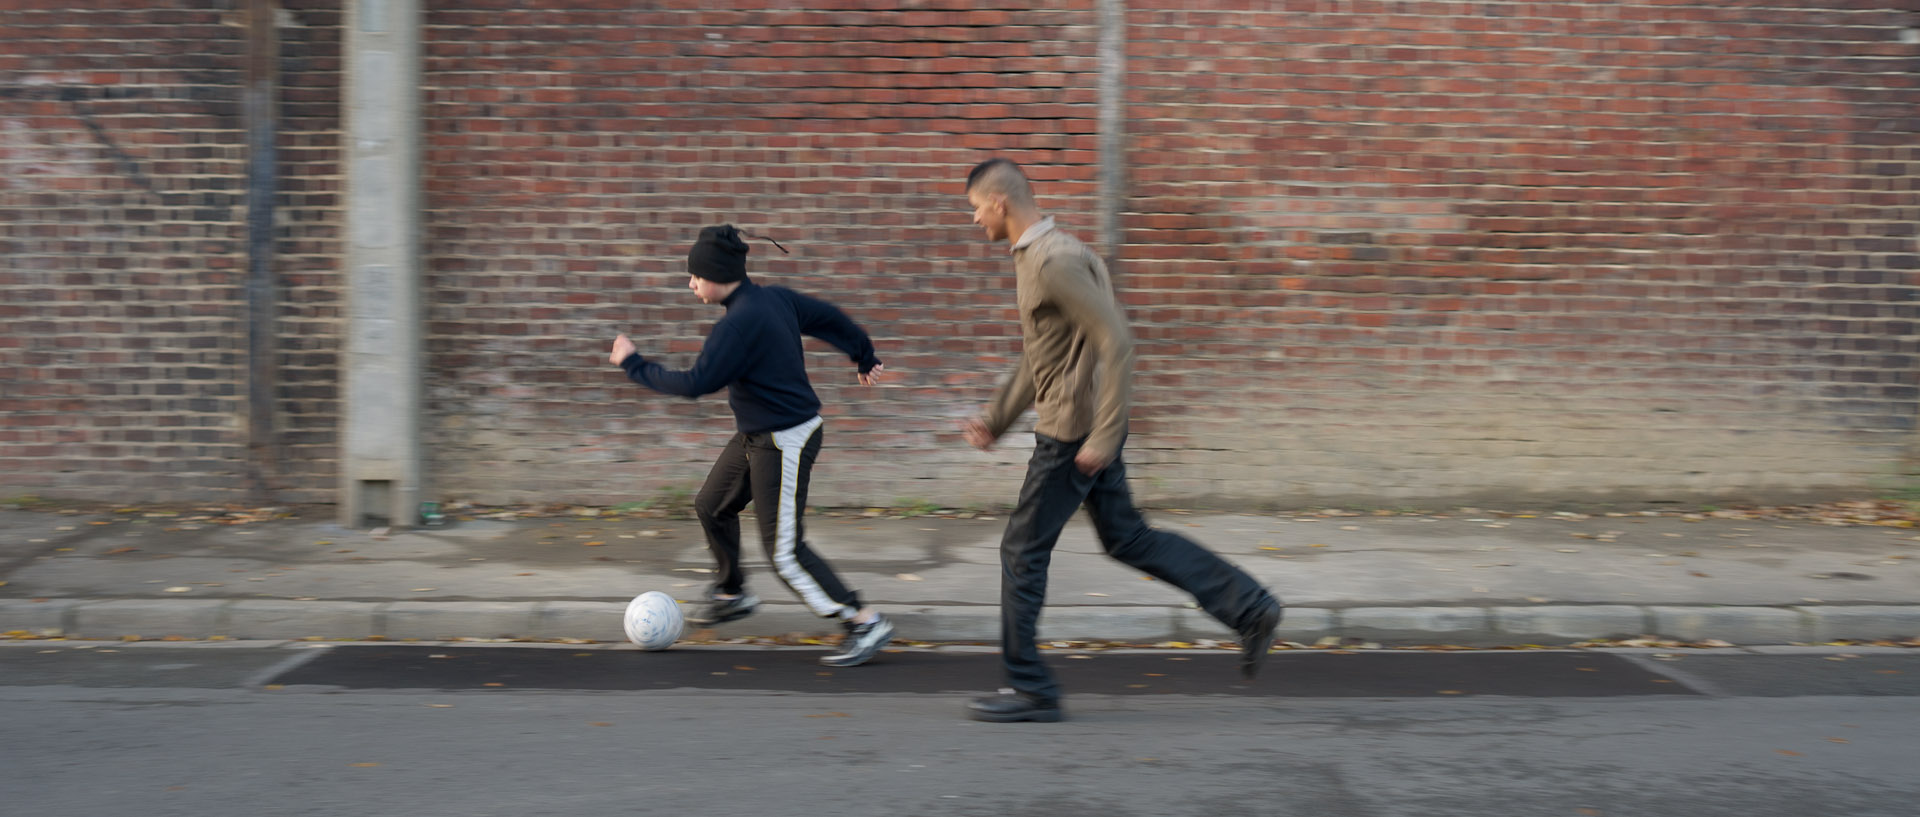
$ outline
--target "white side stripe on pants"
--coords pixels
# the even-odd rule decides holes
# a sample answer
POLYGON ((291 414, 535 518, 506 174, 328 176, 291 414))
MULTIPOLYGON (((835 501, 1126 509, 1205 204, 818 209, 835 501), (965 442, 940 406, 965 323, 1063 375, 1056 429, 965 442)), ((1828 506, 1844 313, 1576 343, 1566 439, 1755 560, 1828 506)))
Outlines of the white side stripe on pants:
POLYGON ((844 611, 844 605, 834 601, 800 565, 795 554, 798 543, 798 521, 801 510, 797 505, 797 493, 800 459, 810 437, 823 423, 823 418, 817 416, 810 421, 788 429, 773 432, 772 437, 781 454, 781 478, 776 539, 772 560, 777 571, 796 592, 815 614, 824 617, 838 616, 844 611))

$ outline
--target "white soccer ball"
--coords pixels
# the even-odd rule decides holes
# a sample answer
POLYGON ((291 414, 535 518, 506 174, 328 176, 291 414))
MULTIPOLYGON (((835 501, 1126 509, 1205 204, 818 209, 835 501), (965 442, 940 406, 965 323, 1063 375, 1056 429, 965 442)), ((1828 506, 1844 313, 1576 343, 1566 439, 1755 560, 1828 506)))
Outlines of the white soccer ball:
POLYGON ((676 601, 664 592, 648 591, 637 596, 627 606, 624 617, 624 632, 632 642, 644 650, 656 651, 668 649, 681 637, 685 629, 685 619, 676 601))

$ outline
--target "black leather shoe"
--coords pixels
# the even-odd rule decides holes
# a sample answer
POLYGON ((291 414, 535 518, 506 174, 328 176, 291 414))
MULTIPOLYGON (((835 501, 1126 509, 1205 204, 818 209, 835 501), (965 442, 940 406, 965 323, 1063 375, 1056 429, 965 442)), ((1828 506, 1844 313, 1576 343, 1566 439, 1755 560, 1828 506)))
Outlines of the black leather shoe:
POLYGON ((970 701, 967 707, 967 715, 970 719, 989 722, 1017 722, 1022 721, 1045 722, 1058 722, 1064 717, 1057 699, 1047 700, 1035 698, 1003 688, 998 694, 980 697, 970 701))
POLYGON ((1248 680, 1254 679, 1269 653, 1273 644, 1277 627, 1283 615, 1283 608, 1277 600, 1268 599, 1265 607, 1240 628, 1241 657, 1240 666, 1244 678, 1248 680))

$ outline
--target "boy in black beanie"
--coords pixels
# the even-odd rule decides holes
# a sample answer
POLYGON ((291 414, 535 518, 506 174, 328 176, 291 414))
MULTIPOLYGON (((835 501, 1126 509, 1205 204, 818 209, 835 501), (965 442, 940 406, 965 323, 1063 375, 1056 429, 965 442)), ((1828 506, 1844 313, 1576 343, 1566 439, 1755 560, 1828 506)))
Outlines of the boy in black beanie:
POLYGON ((726 388, 738 429, 713 467, 694 503, 719 574, 707 603, 687 619, 696 624, 714 625, 752 614, 760 600, 744 590, 738 515, 750 502, 756 506, 762 542, 780 578, 819 616, 839 619, 848 633, 836 652, 820 659, 828 666, 853 666, 866 662, 891 640, 893 624, 866 605, 805 542, 802 523, 811 468, 821 446, 821 405, 806 375, 801 335, 817 336, 844 352, 857 364, 860 384, 875 385, 884 369, 867 334, 835 306, 781 286, 758 286, 745 275, 746 237, 730 224, 703 228, 688 255, 689 286, 702 302, 724 304, 727 314, 713 327, 693 368, 675 372, 643 358, 625 333, 617 336, 608 359, 637 383, 662 393, 693 398, 726 388))

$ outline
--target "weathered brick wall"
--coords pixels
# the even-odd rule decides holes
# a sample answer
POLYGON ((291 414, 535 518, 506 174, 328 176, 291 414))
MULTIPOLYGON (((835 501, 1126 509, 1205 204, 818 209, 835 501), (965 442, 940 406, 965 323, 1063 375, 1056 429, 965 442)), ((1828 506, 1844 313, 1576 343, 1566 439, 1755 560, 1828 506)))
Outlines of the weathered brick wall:
MULTIPOLYGON (((0 327, 0 493, 134 500, 222 500, 246 493, 245 149, 239 105, 245 38, 234 3, 182 0, 142 3, 132 9, 27 0, 0 1, 0 327)), ((331 303, 336 300, 334 211, 338 12, 327 3, 292 2, 284 31, 280 274, 283 280, 280 469, 266 478, 287 500, 316 502, 331 496, 334 372, 331 303)))
POLYGON ((526 9, 499 2, 430 10, 426 70, 431 325, 429 410, 442 423, 433 431, 432 468, 450 494, 500 500, 649 501, 661 493, 695 488, 733 427, 723 394, 692 401, 645 392, 604 360, 614 333, 629 331, 643 350, 689 366, 719 308, 700 304, 686 288, 685 252, 701 225, 730 222, 781 241, 791 256, 756 241, 748 265, 758 281, 788 285, 837 302, 873 333, 891 380, 877 391, 858 388, 846 358, 819 342, 810 367, 829 420, 813 498, 816 503, 1003 500, 1012 492, 1001 469, 957 440, 957 420, 982 402, 1019 347, 1005 246, 988 244, 972 225, 961 187, 971 164, 1000 151, 1032 164, 1064 219, 1092 224, 1098 69, 1090 3, 1017 13, 948 2, 905 13, 877 3, 821 4, 822 10, 784 10, 770 2, 716 8, 689 1, 648 8, 526 9))
MULTIPOLYGON (((1891 3, 1443 2, 1127 2, 1124 237, 1112 254, 1142 341, 1133 439, 1136 490, 1161 502, 1416 504, 1467 500, 1799 497, 1885 488, 1906 463, 1916 409, 1916 72, 1915 16, 1891 3)), ((603 360, 615 331, 686 365, 717 312, 686 292, 683 250, 700 225, 728 221, 781 240, 792 256, 755 242, 753 274, 833 299, 873 330, 894 378, 879 391, 856 387, 845 359, 818 343, 812 369, 830 421, 813 500, 825 504, 1010 501, 1024 460, 1017 445, 988 457, 963 447, 953 424, 982 401, 1018 351, 1008 258, 970 225, 960 179, 976 160, 1004 154, 1030 165, 1045 205, 1090 242, 1098 225, 1098 10, 1094 0, 1015 9, 955 1, 728 4, 484 0, 428 6, 424 70, 429 453, 435 496, 490 501, 643 501, 694 486, 730 429, 723 396, 691 401, 646 394, 603 360)), ((222 24, 231 1, 144 12, 86 12, 1 0, 0 49, 6 324, 0 331, 0 480, 39 493, 237 491, 243 448, 238 30, 222 24), (57 89, 70 89, 160 192, 143 191, 57 89), (99 74, 106 58, 135 79, 99 74)), ((336 414, 338 2, 306 2, 287 29, 282 393, 283 494, 296 501, 329 499, 336 414)))
POLYGON ((1398 2, 1191 3, 1130 1, 1131 193, 1126 271, 1147 347, 1138 454, 1164 482, 1155 493, 1329 498, 1746 496, 1881 484, 1895 479, 1913 434, 1916 405, 1916 223, 1919 219, 1915 15, 1888 3, 1398 2))

